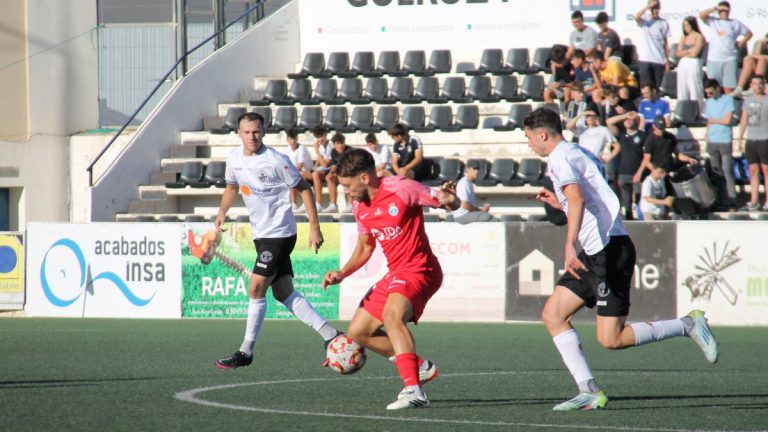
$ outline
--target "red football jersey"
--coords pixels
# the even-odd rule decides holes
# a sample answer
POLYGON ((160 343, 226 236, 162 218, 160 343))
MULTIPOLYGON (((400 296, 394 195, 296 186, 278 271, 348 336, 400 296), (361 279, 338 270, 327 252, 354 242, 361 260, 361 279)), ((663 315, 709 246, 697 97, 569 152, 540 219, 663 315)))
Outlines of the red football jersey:
POLYGON ((431 249, 425 230, 422 206, 427 206, 435 208, 440 206, 436 196, 436 192, 414 180, 399 176, 382 178, 377 194, 369 203, 357 202, 353 203, 353 212, 356 218, 359 233, 372 235, 379 243, 387 260, 390 271, 423 272, 440 265, 431 249))

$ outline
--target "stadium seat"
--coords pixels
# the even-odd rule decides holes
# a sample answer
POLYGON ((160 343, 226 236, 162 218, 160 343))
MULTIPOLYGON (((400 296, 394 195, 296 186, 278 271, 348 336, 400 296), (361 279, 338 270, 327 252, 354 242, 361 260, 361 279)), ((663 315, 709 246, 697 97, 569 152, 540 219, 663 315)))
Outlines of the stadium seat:
POLYGON ((349 123, 347 127, 337 129, 339 132, 350 133, 360 130, 367 130, 371 128, 373 124, 373 108, 370 106, 355 106, 349 118, 349 123))
POLYGON ((530 72, 530 56, 528 48, 512 48, 508 50, 506 60, 504 64, 504 68, 520 74, 525 74, 530 72))
POLYGON ((294 79, 291 83, 286 99, 279 101, 277 100, 273 102, 276 105, 288 106, 298 102, 301 103, 310 99, 312 94, 312 83, 307 79, 294 79))
POLYGON ((300 223, 305 223, 309 222, 307 215, 303 214, 294 214, 294 216, 295 222, 300 223))
POLYGON ((621 57, 624 64, 632 70, 635 71, 638 69, 638 60, 636 46, 631 44, 623 44, 622 47, 621 57))
POLYGON ((490 98, 491 90, 491 81, 490 77, 486 76, 473 76, 470 81, 467 91, 467 96, 475 100, 486 101, 490 98))
POLYGON ((364 52, 356 52, 353 58, 352 64, 349 71, 338 75, 341 77, 355 77, 358 75, 365 73, 372 73, 374 69, 374 53, 366 51, 364 52))
POLYGON ((444 103, 450 101, 457 103, 467 103, 473 100, 465 95, 466 89, 465 81, 463 77, 447 77, 444 81, 438 98, 426 100, 430 103, 444 103))
POLYGON ((424 222, 427 223, 431 223, 440 222, 440 220, 439 215, 432 213, 424 213, 423 218, 424 216, 424 222))
POLYGON ((537 109, 541 108, 545 108, 550 110, 558 114, 559 116, 560 112, 560 108, 558 103, 541 103, 536 107, 537 109))
POLYGON ((505 214, 501 216, 501 221, 504 222, 523 222, 524 220, 520 214, 505 214))
POLYGON ((513 130, 517 128, 522 128, 523 122, 524 117, 533 111, 531 104, 526 103, 512 104, 509 110, 507 124, 499 127, 494 127, 494 130, 499 131, 509 131, 513 130))
POLYGON ((309 106, 311 107, 306 107, 302 110, 297 129, 298 128, 301 131, 311 130, 317 126, 323 124, 323 115, 321 107, 309 106))
MULTIPOLYGON (((414 131, 418 132, 424 131, 425 115, 424 106, 407 106, 404 107, 401 119, 401 123, 405 125, 409 129, 416 130, 414 131)), ((428 130, 424 132, 430 132, 428 130)))
POLYGON ((128 222, 155 222, 155 217, 151 215, 136 215, 131 218, 124 221, 128 222))
POLYGON ((516 160, 509 158, 498 158, 493 161, 489 174, 488 179, 506 186, 511 186, 517 172, 518 164, 516 160))
POLYGON ((344 213, 340 215, 339 220, 340 223, 355 223, 356 221, 354 214, 348 213, 344 213))
POLYGON ((387 79, 379 77, 368 78, 363 94, 363 99, 368 99, 373 102, 380 104, 394 104, 395 100, 389 97, 389 87, 387 79))
POLYGON ((178 222, 181 220, 175 215, 163 215, 158 217, 157 221, 160 222, 164 222, 169 223, 178 222))
POLYGON ((375 71, 391 76, 406 76, 408 73, 400 69, 400 55, 398 51, 382 51, 379 55, 375 71))
POLYGON ((705 43, 700 56, 702 62, 702 66, 706 66, 708 54, 709 47, 709 43, 705 41, 705 43))
POLYGON ((440 73, 450 73, 452 68, 452 56, 450 50, 433 50, 430 55, 429 61, 427 67, 427 72, 435 74, 440 73))
POLYGON ((524 75, 522 83, 520 90, 521 95, 526 97, 527 99, 531 99, 535 101, 543 101, 543 92, 545 87, 544 80, 543 76, 539 75, 524 75))
POLYGON ((727 220, 734 220, 741 221, 752 220, 752 219, 749 214, 745 213, 731 213, 727 215, 727 220))
POLYGON ((224 188, 226 185, 225 175, 226 169, 226 161, 212 161, 208 163, 206 168, 204 177, 204 181, 218 188, 224 188))
POLYGON ((733 126, 737 126, 739 123, 741 118, 743 107, 743 102, 744 102, 743 98, 735 98, 733 99, 734 103, 734 111, 733 115, 732 124, 733 126))
POLYGON ((530 184, 534 186, 539 186, 543 185, 543 181, 544 165, 541 159, 537 158, 523 158, 518 167, 515 178, 509 183, 509 186, 521 186, 526 183, 530 184))
POLYGON ((191 184, 199 184, 203 177, 203 166, 201 161, 188 161, 183 164, 181 171, 177 178, 177 181, 165 183, 165 187, 174 189, 183 188, 191 184))
POLYGON ((420 103, 426 100, 437 98, 439 91, 439 82, 436 77, 424 76, 426 77, 421 77, 417 83, 413 99, 405 99, 400 102, 404 103, 420 103))
POLYGON ((234 222, 239 223, 246 223, 250 222, 250 218, 249 215, 238 215, 234 218, 234 222))
POLYGON ((320 103, 324 103, 328 105, 337 105, 345 103, 343 99, 338 98, 338 85, 336 79, 328 78, 323 78, 316 81, 314 90, 312 96, 313 102, 320 103))
POLYGON ((426 126, 446 132, 451 132, 458 131, 453 124, 453 114, 450 106, 434 106, 431 110, 427 124, 426 126))
POLYGON ((699 109, 699 105, 697 101, 689 100, 678 100, 672 117, 672 127, 678 127, 684 124, 689 127, 702 127, 706 126, 706 120, 701 117, 699 109))
POLYGON ((287 130, 296 127, 297 119, 297 112, 295 107, 288 107, 284 106, 278 108, 273 119, 273 125, 265 130, 268 133, 273 133, 278 132, 281 130, 287 130))
POLYGON ((359 128, 361 132, 373 132, 377 133, 383 130, 387 130, 392 126, 399 121, 399 115, 397 107, 391 106, 380 106, 377 111, 375 119, 372 126, 364 128, 363 127, 359 128))
POLYGON ((350 63, 349 54, 346 52, 333 52, 329 54, 328 61, 326 65, 326 70, 328 74, 335 75, 340 75, 349 72, 350 63))
POLYGON ((660 93, 662 96, 666 96, 676 100, 677 96, 677 71, 671 70, 665 73, 662 80, 660 89, 660 93))
POLYGON ((531 62, 531 71, 534 73, 538 72, 542 72, 549 73, 551 51, 551 47, 538 47, 534 52, 533 58, 531 62))
POLYGON ((502 100, 509 102, 521 102, 525 101, 525 97, 518 94, 518 82, 516 76, 497 76, 491 95, 491 99, 502 100))
POLYGON ((477 129, 479 125, 479 110, 478 105, 470 104, 468 105, 459 105, 456 114, 454 122, 454 126, 460 130, 465 129, 477 129))
POLYGON ((432 186, 437 186, 447 181, 455 181, 459 179, 463 173, 463 164, 461 160, 444 158, 439 161, 439 173, 435 179, 424 181, 425 184, 432 186))
POLYGON ((670 44, 669 49, 669 56, 668 58, 670 69, 672 69, 676 68, 678 64, 680 59, 676 54, 676 49, 679 43, 675 42, 670 44))
POLYGON ((251 111, 260 115, 264 118, 264 129, 269 128, 272 124, 272 111, 270 107, 267 106, 263 107, 254 107, 251 111))
POLYGON ((409 77, 398 77, 393 80, 389 95, 390 99, 397 101, 403 102, 405 100, 413 100, 414 96, 413 95, 414 88, 413 84, 413 80, 409 77))
POLYGON ((348 113, 346 107, 340 106, 330 106, 326 112, 324 124, 330 129, 340 131, 346 129, 347 125, 348 117, 348 113))
POLYGON ((338 98, 346 102, 352 103, 353 100, 360 100, 362 97, 362 81, 358 78, 345 78, 341 81, 340 90, 339 88, 338 98))
POLYGON ((307 78, 311 76, 315 77, 319 74, 325 73, 325 57, 323 53, 306 53, 302 65, 300 72, 287 74, 287 77, 291 79, 296 79, 307 78))
POLYGON ((269 80, 266 85, 264 94, 262 98, 249 101, 250 105, 255 106, 266 106, 276 101, 282 101, 286 99, 287 93, 287 81, 282 79, 277 80, 269 80))
POLYGON ((240 115, 245 114, 247 108, 237 107, 232 107, 227 110, 224 122, 224 125, 220 128, 215 128, 209 129, 209 133, 214 134, 228 134, 233 131, 237 130, 238 126, 237 121, 240 115))
POLYGON ((418 76, 422 75, 426 73, 426 53, 422 50, 408 50, 405 54, 402 66, 402 71, 408 74, 413 74, 418 76))
POLYGON ((481 59, 478 68, 472 70, 468 70, 464 72, 467 75, 482 75, 487 73, 498 74, 508 74, 513 72, 509 69, 504 68, 503 55, 503 51, 500 49, 484 49, 481 55, 481 59))

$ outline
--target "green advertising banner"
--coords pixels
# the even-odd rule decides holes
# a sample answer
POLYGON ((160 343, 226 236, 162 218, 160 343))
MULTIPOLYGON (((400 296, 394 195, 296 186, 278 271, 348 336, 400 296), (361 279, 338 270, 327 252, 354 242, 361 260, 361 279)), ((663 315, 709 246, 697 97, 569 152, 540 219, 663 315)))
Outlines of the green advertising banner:
MULTIPOLYGON (((247 313, 249 276, 255 262, 256 254, 249 223, 228 223, 217 245, 215 233, 210 223, 183 224, 181 243, 182 253, 182 281, 183 285, 182 316, 198 318, 245 318, 247 313)), ((339 299, 339 288, 336 284, 323 291, 322 279, 326 271, 339 268, 339 224, 322 224, 324 243, 317 255, 308 248, 308 223, 299 223, 297 227, 297 243, 291 256, 294 273, 294 287, 307 298, 325 319, 338 319, 339 299)), ((272 296, 270 290, 266 295, 268 311, 267 318, 293 319, 292 314, 272 296)))

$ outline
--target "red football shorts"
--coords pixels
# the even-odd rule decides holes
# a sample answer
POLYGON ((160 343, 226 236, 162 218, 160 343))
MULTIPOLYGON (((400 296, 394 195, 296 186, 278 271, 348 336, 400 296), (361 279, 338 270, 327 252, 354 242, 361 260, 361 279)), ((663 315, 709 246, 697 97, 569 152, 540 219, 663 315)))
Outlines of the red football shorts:
POLYGON ((389 272, 368 291, 360 302, 360 306, 381 322, 383 322, 382 316, 384 307, 389 294, 394 293, 402 295, 408 299, 412 306, 413 314, 410 321, 417 323, 424 310, 425 305, 428 301, 441 286, 443 277, 442 270, 438 267, 422 273, 401 272, 389 272))

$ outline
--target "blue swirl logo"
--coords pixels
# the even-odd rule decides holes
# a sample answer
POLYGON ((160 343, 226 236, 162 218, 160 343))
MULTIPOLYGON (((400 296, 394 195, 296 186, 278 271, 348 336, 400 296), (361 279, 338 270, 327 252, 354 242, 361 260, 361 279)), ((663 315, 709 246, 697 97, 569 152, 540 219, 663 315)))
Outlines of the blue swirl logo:
POLYGON ((52 245, 46 253, 41 265, 40 274, 40 278, 44 294, 53 305, 60 307, 67 307, 79 299, 88 288, 97 280, 104 279, 113 283, 121 292, 127 300, 135 306, 142 307, 148 304, 154 297, 156 292, 146 299, 141 298, 134 294, 122 279, 116 274, 112 272, 104 272, 97 275, 89 280, 86 280, 87 266, 83 253, 77 243, 70 239, 65 238, 57 241, 52 245), (80 273, 79 284, 80 289, 76 296, 72 298, 63 298, 54 293, 54 291, 48 281, 46 274, 47 262, 48 256, 53 249, 59 247, 63 247, 69 249, 75 256, 80 273))

